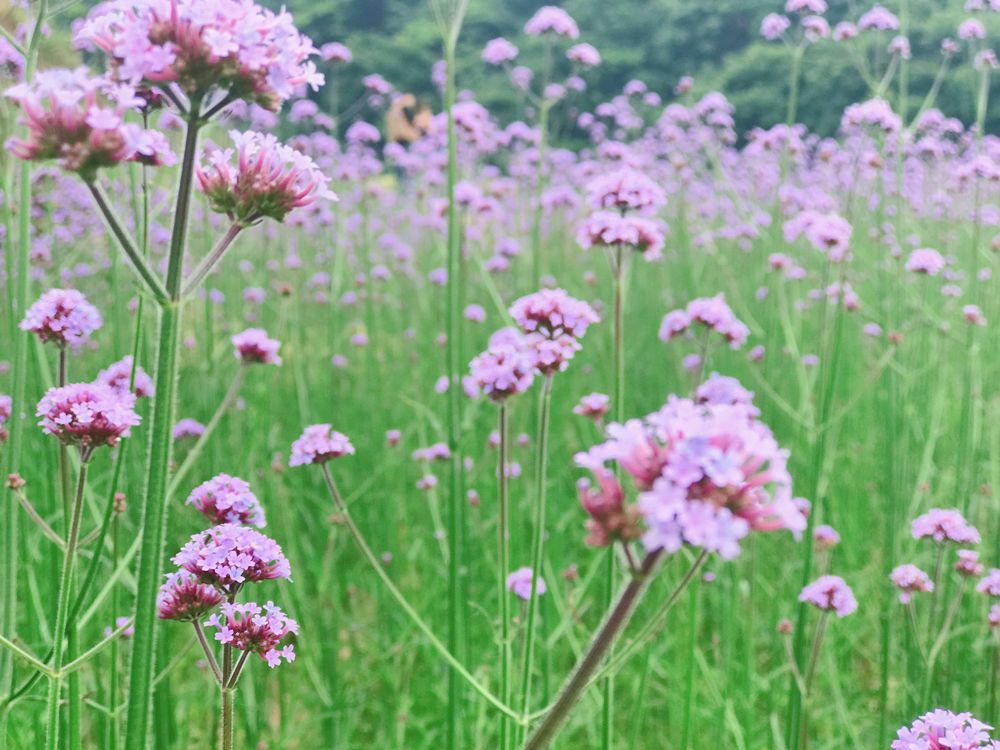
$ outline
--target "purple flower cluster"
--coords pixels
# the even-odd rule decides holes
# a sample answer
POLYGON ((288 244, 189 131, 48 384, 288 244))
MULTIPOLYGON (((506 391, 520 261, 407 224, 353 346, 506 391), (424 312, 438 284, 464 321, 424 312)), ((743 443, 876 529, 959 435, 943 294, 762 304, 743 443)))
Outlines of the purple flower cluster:
POLYGON ((95 7, 75 34, 77 46, 100 49, 111 58, 111 68, 117 78, 136 86, 174 83, 189 96, 204 96, 212 90, 225 91, 230 97, 250 101, 277 112, 282 102, 307 86, 317 89, 324 81, 309 58, 317 52, 310 40, 298 33, 288 12, 274 13, 249 0, 216 0, 209 4, 201 0, 111 0, 95 7))
POLYGON ((482 59, 489 64, 494 65, 500 65, 507 62, 513 61, 517 56, 519 52, 518 48, 506 39, 501 37, 489 40, 483 50, 482 55, 482 59))
MULTIPOLYGON (((98 374, 96 382, 102 383, 119 392, 129 392, 134 360, 130 354, 109 366, 98 374)), ((155 390, 152 379, 140 366, 136 366, 133 393, 140 398, 150 398, 154 396, 155 390)))
MULTIPOLYGON (((520 298, 511 305, 509 312, 524 334, 522 346, 529 356, 533 367, 545 376, 567 368, 569 362, 580 348, 580 340, 590 325, 599 322, 600 318, 590 305, 569 295, 562 289, 545 289, 520 298)), ((504 342, 517 344, 519 340, 517 331, 501 329, 491 340, 491 347, 504 342)))
POLYGON ((968 712, 956 714, 944 709, 936 709, 920 717, 909 727, 900 728, 890 750, 997 750, 1000 746, 1000 742, 992 740, 989 734, 991 727, 976 719, 968 712))
POLYGON ((307 154, 278 141, 274 135, 249 131, 242 133, 235 130, 229 132, 236 149, 216 149, 206 150, 203 163, 196 168, 198 187, 206 195, 212 210, 224 214, 246 226, 267 218, 283 221, 288 213, 297 208, 309 207, 321 200, 336 200, 336 196, 328 187, 330 180, 307 154))
POLYGON ((232 523, 224 523, 193 535, 189 541, 172 559, 173 563, 226 591, 233 591, 245 583, 290 577, 290 566, 280 547, 275 541, 255 530, 232 523))
POLYGON ((192 505, 214 524, 228 523, 255 526, 262 529, 266 524, 262 507, 246 481, 223 473, 216 476, 200 485, 192 491, 186 502, 192 505))
POLYGON ((782 228, 786 241, 793 242, 802 234, 814 248, 826 254, 831 261, 838 262, 848 259, 850 254, 850 242, 853 229, 851 224, 839 215, 812 210, 805 210, 786 222, 782 228))
POLYGON ((900 602, 906 604, 910 602, 914 592, 930 592, 934 590, 934 585, 927 573, 911 564, 904 564, 895 568, 890 575, 890 579, 893 585, 900 590, 900 602))
POLYGON ((684 308, 671 311, 664 318, 660 327, 659 336, 661 340, 668 341, 685 333, 695 324, 699 324, 722 335, 733 349, 738 349, 745 343, 750 332, 745 324, 737 318, 726 302, 724 294, 720 294, 714 297, 694 299, 684 308))
POLYGON ((484 394, 494 401, 499 402, 510 396, 525 392, 534 381, 534 366, 526 344, 525 337, 510 328, 510 336, 494 336, 488 349, 474 358, 469 365, 472 381, 477 391, 484 394))
POLYGON ((244 364, 259 364, 280 365, 283 359, 277 354, 281 345, 279 341, 269 338, 265 330, 258 328, 249 328, 231 337, 231 341, 235 349, 234 354, 244 364))
POLYGON ((158 615, 160 619, 183 621, 193 621, 197 620, 223 602, 225 597, 221 591, 213 585, 202 581, 197 575, 186 570, 180 570, 166 576, 166 581, 160 589, 157 599, 158 615))
POLYGON ((779 447, 768 427, 758 420, 754 411, 744 404, 701 404, 672 395, 661 409, 642 420, 635 419, 607 427, 608 440, 575 457, 578 464, 595 472, 603 485, 606 462, 614 461, 632 477, 640 491, 638 507, 648 529, 642 540, 648 550, 663 549, 673 554, 684 544, 701 547, 729 559, 739 555, 739 541, 752 530, 765 531, 787 529, 798 535, 806 528, 805 518, 792 498, 786 451, 779 447))
POLYGON ((905 270, 915 273, 919 273, 934 276, 938 275, 946 266, 946 262, 942 255, 936 250, 929 248, 921 248, 913 251, 909 256, 905 265, 905 270))
POLYGON ((589 216, 583 223, 577 236, 577 243, 585 249, 595 246, 613 247, 618 246, 631 248, 641 253, 647 261, 659 260, 664 243, 664 226, 662 222, 634 216, 626 216, 608 211, 597 211, 589 216))
POLYGON ((129 436, 131 427, 140 424, 140 418, 134 410, 135 394, 117 391, 102 383, 77 383, 50 389, 39 402, 36 415, 42 418, 39 424, 47 432, 66 444, 77 445, 87 453, 101 445, 115 446, 120 438, 129 436))
POLYGON ((659 185, 643 173, 634 169, 625 168, 596 178, 587 186, 588 197, 594 207, 600 209, 614 209, 620 212, 632 210, 639 211, 653 211, 663 206, 666 202, 666 195, 659 185))
POLYGON ((306 427, 301 437, 292 444, 289 466, 295 466, 321 463, 347 455, 353 455, 356 451, 349 439, 343 434, 332 430, 331 424, 317 424, 306 427))
POLYGON ((34 303, 27 310, 24 318, 19 325, 20 329, 33 333, 43 342, 52 342, 60 346, 78 347, 86 343, 94 332, 102 326, 102 318, 97 308, 90 304, 82 293, 74 289, 49 289, 34 303))
POLYGON ((172 436, 174 440, 178 440, 190 437, 197 438, 204 434, 205 430, 205 426, 196 420, 189 418, 183 418, 174 425, 172 436))
POLYGON ((525 566, 518 569, 508 575, 506 579, 506 584, 507 590, 524 600, 530 600, 534 581, 535 594, 539 596, 546 593, 547 589, 544 579, 540 576, 535 577, 530 567, 525 566))
POLYGON ((32 83, 21 83, 4 92, 20 106, 28 133, 25 139, 12 138, 7 145, 15 156, 28 160, 57 159, 64 169, 79 173, 86 179, 92 179, 99 168, 113 166, 124 161, 137 161, 153 166, 174 164, 176 159, 165 136, 159 131, 147 130, 125 120, 125 114, 143 104, 130 86, 108 84, 106 79, 91 76, 83 67, 74 70, 54 69, 38 73, 32 83))
POLYGON ((245 652, 257 654, 272 668, 278 666, 283 658, 287 663, 295 660, 294 646, 290 644, 277 648, 281 640, 290 634, 297 635, 299 631, 298 623, 285 615, 279 607, 268 601, 263 607, 253 602, 241 603, 225 603, 220 607, 221 615, 213 614, 207 621, 207 626, 216 629, 215 640, 245 652))
POLYGON ((911 529, 912 535, 915 539, 929 538, 939 543, 946 542, 952 542, 958 544, 978 544, 981 540, 979 532, 975 527, 968 523, 957 509, 944 509, 934 508, 912 521, 911 529))
POLYGON ((837 616, 842 618, 855 612, 859 606, 851 589, 840 576, 825 575, 803 588, 799 596, 799 601, 810 604, 825 612, 834 612, 837 616))
POLYGON ((610 405, 610 399, 608 395, 599 393, 592 393, 582 397, 578 403, 573 409, 573 413, 578 415, 587 417, 600 424, 609 409, 610 405))
POLYGON ((564 10, 555 6, 543 6, 526 22, 524 29, 525 33, 532 36, 539 36, 548 33, 572 39, 577 39, 579 35, 579 29, 573 18, 564 10))

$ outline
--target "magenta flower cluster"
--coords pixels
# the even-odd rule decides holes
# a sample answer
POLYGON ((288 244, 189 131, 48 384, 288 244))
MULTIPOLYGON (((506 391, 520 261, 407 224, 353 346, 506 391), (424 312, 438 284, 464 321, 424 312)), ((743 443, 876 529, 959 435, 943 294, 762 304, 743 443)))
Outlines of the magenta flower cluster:
POLYGON ((133 392, 138 398, 152 398, 156 392, 152 379, 141 366, 135 366, 135 372, 134 387, 130 389, 134 361, 132 355, 128 355, 99 372, 95 382, 102 383, 119 392, 133 392))
POLYGON ((353 455, 356 451, 347 436, 339 432, 333 431, 330 424, 317 424, 306 427, 301 437, 292 443, 289 466, 295 466, 321 463, 347 455, 353 455))
POLYGON ((249 328, 231 337, 231 341, 234 347, 234 354, 243 364, 259 364, 280 365, 283 359, 277 354, 281 345, 279 341, 270 338, 265 330, 258 328, 249 328))
POLYGON ((470 375, 477 392, 484 394, 494 401, 499 402, 513 395, 525 392, 533 382, 535 370, 525 337, 514 329, 508 329, 499 336, 494 335, 487 350, 475 357, 470 364, 470 375))
POLYGON ((19 325, 20 329, 33 333, 43 342, 52 342, 59 346, 67 346, 78 347, 88 342, 91 336, 102 324, 102 318, 97 308, 90 304, 82 293, 74 289, 62 289, 54 288, 47 291, 34 303, 27 310, 24 318, 19 325))
POLYGON ((851 589, 841 577, 832 575, 825 575, 803 588, 799 596, 799 601, 813 606, 824 612, 832 612, 841 618, 854 613, 858 607, 858 603, 851 589))
POLYGON ((183 621, 196 621, 222 603, 225 597, 220 589, 210 583, 206 583, 197 575, 186 570, 181 570, 166 575, 166 581, 160 589, 157 600, 158 615, 160 619, 183 621))
POLYGON ((634 169, 626 168, 595 178, 588 184, 587 190, 591 204, 597 209, 613 209, 621 213, 629 211, 651 212, 666 204, 666 196, 662 188, 644 173, 634 169))
POLYGON ((664 224, 659 221, 647 219, 636 216, 623 216, 619 213, 603 210, 595 212, 585 219, 577 235, 577 244, 586 249, 594 246, 615 247, 626 247, 641 253, 648 262, 661 258, 664 243, 664 224))
POLYGON ((230 592, 237 590, 245 583, 290 577, 290 566, 280 547, 275 541, 255 530, 232 523, 223 523, 193 535, 190 539, 172 559, 173 563, 224 590, 230 592))
MULTIPOLYGON (((542 374, 549 375, 566 368, 569 362, 580 348, 580 340, 590 325, 599 322, 599 317, 590 305, 569 295, 563 289, 545 289, 520 298, 511 305, 509 312, 525 335, 523 345, 531 359, 532 366, 542 374)), ((516 332, 501 332, 495 334, 493 343, 501 339, 516 341, 516 332)))
POLYGON ((745 343, 749 335, 749 328, 737 318, 726 302, 724 294, 719 294, 714 297, 693 299, 686 307, 674 310, 666 314, 661 324, 659 334, 660 340, 667 341, 676 338, 687 332, 696 324, 700 325, 721 335, 733 349, 738 349, 745 343))
POLYGON ((284 614, 280 608, 269 601, 262 607, 254 602, 240 603, 224 603, 220 608, 220 613, 211 615, 206 624, 217 631, 213 637, 222 644, 229 645, 241 651, 257 654, 272 668, 278 666, 283 658, 287 663, 295 660, 294 645, 288 644, 279 649, 279 642, 289 634, 299 634, 298 623, 284 614))
POLYGON ((191 504, 214 524, 231 523, 263 528, 266 524, 262 507, 245 480, 222 473, 196 487, 187 498, 186 503, 191 504))
POLYGON ((890 580, 895 587, 900 590, 900 602, 907 605, 911 600, 913 592, 930 592, 934 590, 934 584, 927 573, 912 564, 904 564, 895 568, 890 575, 890 580))
POLYGON ((50 389, 39 402, 36 415, 42 418, 39 424, 48 433, 56 437, 65 444, 78 446, 87 454, 95 448, 106 445, 114 447, 122 437, 129 437, 131 427, 137 426, 141 419, 134 410, 135 394, 117 391, 102 383, 76 383, 50 389))
POLYGON ((913 521, 911 526, 912 536, 916 539, 931 539, 937 543, 948 542, 959 544, 978 544, 981 540, 978 530, 967 522, 958 509, 947 509, 933 508, 913 521))
POLYGON ((900 728, 890 750, 997 750, 1000 746, 1000 742, 993 741, 989 733, 991 727, 976 719, 968 712, 957 714, 944 709, 936 709, 918 718, 911 726, 900 728))

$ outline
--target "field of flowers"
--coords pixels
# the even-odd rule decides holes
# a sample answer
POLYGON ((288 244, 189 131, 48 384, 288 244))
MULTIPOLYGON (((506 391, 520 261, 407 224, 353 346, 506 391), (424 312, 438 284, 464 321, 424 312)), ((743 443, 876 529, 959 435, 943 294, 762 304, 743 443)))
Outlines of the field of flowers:
POLYGON ((380 123, 398 91, 375 75, 349 118, 326 110, 324 86, 351 75, 349 48, 301 35, 291 16, 241 0, 113 0, 72 24, 81 68, 53 69, 38 52, 53 8, 39 0, 0 44, 5 67, 0 354, 0 555, 0 749, 168 748, 490 750, 561 748, 996 750, 1000 656, 1000 296, 994 271, 1000 246, 1000 138, 983 131, 996 59, 986 32, 998 3, 970 0, 930 91, 910 91, 905 15, 878 5, 831 29, 824 0, 792 0, 761 21, 762 36, 788 48, 787 124, 737 134, 725 94, 694 95, 690 78, 661 93, 636 80, 591 112, 573 104, 601 57, 565 10, 544 6, 509 38, 545 50, 541 70, 519 65, 519 47, 502 37, 488 43, 481 60, 524 95, 524 121, 500 123, 465 89, 454 61, 468 0, 431 0, 443 61, 430 72, 442 95, 428 133, 409 144, 385 143, 380 123), (845 47, 872 95, 844 111, 837 138, 820 138, 795 122, 798 79, 812 44, 828 36, 845 47), (935 94, 955 66, 975 67, 978 123, 962 123, 935 108, 935 94))

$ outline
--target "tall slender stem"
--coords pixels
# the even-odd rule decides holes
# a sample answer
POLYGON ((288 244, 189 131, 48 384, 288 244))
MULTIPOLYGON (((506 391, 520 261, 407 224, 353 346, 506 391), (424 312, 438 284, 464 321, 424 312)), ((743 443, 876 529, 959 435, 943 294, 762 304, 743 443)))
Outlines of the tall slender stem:
POLYGON ((215 268, 229 247, 243 229, 244 225, 238 222, 234 222, 213 248, 209 254, 197 267, 191 274, 183 287, 182 296, 187 295, 198 288, 206 276, 215 268))
POLYGON ((523 750, 543 750, 552 742, 569 715, 570 711, 580 698, 592 675, 598 667, 631 617, 648 583, 662 553, 658 550, 648 554, 642 563, 638 575, 632 577, 624 589, 585 653, 564 684, 555 703, 524 745, 523 750))
MULTIPOLYGON (((509 433, 508 407, 505 401, 500 404, 499 413, 499 426, 500 438, 498 464, 499 501, 498 506, 498 533, 497 537, 498 555, 497 579, 500 614, 500 700, 509 706, 511 695, 510 685, 512 652, 510 628, 509 594, 506 589, 506 576, 510 569, 509 554, 509 488, 508 467, 509 433)), ((509 717, 501 713, 499 720, 500 737, 499 750, 508 750, 511 742, 511 729, 509 717)))
POLYGON ((221 720, 220 743, 222 750, 233 750, 234 744, 234 725, 233 721, 234 707, 234 699, 235 689, 227 687, 220 688, 221 698, 221 720))
POLYGON ((62 678, 60 674, 63 664, 64 653, 63 642, 71 594, 71 584, 75 565, 84 495, 88 471, 89 455, 84 454, 81 461, 61 572, 57 604, 57 611, 53 636, 53 648, 52 669, 53 675, 50 679, 48 692, 46 746, 47 750, 58 750, 60 725, 59 710, 62 678))
POLYGON ((527 605, 524 654, 521 681, 521 704, 522 714, 527 714, 530 706, 537 610, 538 606, 538 583, 544 558, 545 527, 546 519, 546 485, 548 442, 553 374, 544 377, 540 397, 540 403, 536 441, 536 484, 534 498, 536 506, 535 511, 531 564, 531 589, 527 605))

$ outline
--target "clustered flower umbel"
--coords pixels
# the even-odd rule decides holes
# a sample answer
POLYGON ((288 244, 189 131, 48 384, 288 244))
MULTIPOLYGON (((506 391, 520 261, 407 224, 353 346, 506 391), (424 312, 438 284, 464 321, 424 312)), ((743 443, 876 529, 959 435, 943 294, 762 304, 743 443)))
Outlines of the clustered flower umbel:
POLYGON ((566 368, 569 362, 581 347, 579 342, 590 325, 599 322, 600 318, 590 305, 585 302, 572 297, 564 289, 545 289, 520 298, 511 305, 509 312, 524 334, 523 344, 534 368, 543 375, 551 375, 566 368))
MULTIPOLYGON (((186 501, 217 525, 193 535, 171 561, 181 569, 167 575, 157 599, 159 618, 200 623, 202 617, 210 615, 204 625, 216 630, 214 637, 222 645, 258 655, 272 668, 278 665, 282 658, 289 662, 295 660, 294 645, 278 646, 288 634, 298 635, 298 625, 270 601, 262 607, 254 602, 239 603, 235 599, 245 584, 290 577, 290 565, 281 548, 273 539, 246 525, 265 526, 263 509, 247 483, 241 478, 220 474, 195 488, 186 501)), ((235 675, 223 676, 234 681, 239 677, 238 668, 235 675)))
POLYGON ((213 211, 225 214, 236 223, 246 226, 268 217, 280 221, 293 209, 307 207, 321 200, 336 200, 337 196, 328 187, 330 180, 308 155, 278 141, 274 135, 249 131, 242 133, 233 129, 229 134, 236 148, 207 149, 196 172, 199 189, 205 194, 213 211))
POLYGON ((231 337, 231 341, 234 347, 234 354, 243 364, 259 364, 280 365, 283 359, 277 354, 281 345, 279 341, 270 338, 265 330, 258 328, 249 328, 231 337))
POLYGON ((920 717, 909 727, 900 728, 890 750, 1000 750, 1000 742, 992 739, 989 733, 992 727, 974 718, 971 713, 966 712, 957 714, 944 709, 936 709, 920 717))
POLYGON ((978 544, 981 540, 980 534, 976 528, 967 522, 958 509, 947 509, 933 508, 913 521, 911 526, 912 536, 916 539, 927 538, 939 543, 950 542, 957 544, 978 544))
POLYGON ((94 331, 101 327, 102 321, 100 313, 79 290, 54 288, 43 293, 39 299, 28 308, 24 318, 19 325, 20 329, 33 333, 44 343, 51 342, 61 347, 79 347, 87 343, 94 331))
POLYGON ((134 86, 176 84, 187 96, 204 96, 214 89, 227 92, 231 99, 243 99, 274 111, 285 101, 307 86, 317 89, 325 80, 309 57, 317 53, 311 41, 295 28, 290 14, 283 10, 275 13, 252 2, 232 0, 112 0, 95 7, 76 33, 75 41, 78 46, 89 49, 98 48, 110 57, 113 76, 134 86))
POLYGON ((824 575, 801 590, 798 601, 810 604, 824 612, 833 612, 841 618, 854 613, 858 607, 857 601, 851 589, 841 577, 832 575, 824 575))
POLYGON ((643 522, 642 542, 648 551, 661 549, 673 554, 686 544, 714 552, 727 559, 738 556, 741 541, 751 530, 768 531, 786 529, 799 537, 807 522, 792 496, 786 451, 780 448, 768 427, 758 420, 753 406, 743 403, 701 403, 671 395, 664 407, 641 420, 635 419, 607 426, 608 440, 575 457, 577 464, 592 471, 599 482, 595 490, 587 483, 580 488, 581 501, 590 514, 591 543, 605 545, 616 539, 632 539, 639 535, 638 520, 643 522), (624 491, 606 464, 614 461, 633 478, 639 494, 635 511, 624 506, 624 491))
POLYGON ((132 392, 139 398, 152 398, 156 390, 151 377, 145 372, 141 366, 135 365, 134 387, 130 389, 134 361, 132 355, 126 355, 124 358, 110 365, 98 374, 96 381, 107 385, 114 390, 121 392, 132 392))
POLYGON ((355 454, 355 449, 347 436, 333 430, 330 424, 317 424, 306 427, 301 437, 293 443, 289 463, 291 467, 303 465, 318 464, 347 455, 355 454))
POLYGON ((105 445, 113 448, 122 437, 128 437, 131 427, 140 424, 140 417, 134 410, 136 396, 131 393, 118 391, 102 383, 76 383, 50 389, 39 402, 36 413, 41 419, 39 425, 48 433, 56 437, 65 444, 79 446, 84 457, 89 457, 93 449, 105 445))
POLYGON ((584 249, 596 246, 630 248, 643 255, 645 260, 652 261, 661 259, 664 242, 665 226, 663 222, 635 216, 626 216, 606 210, 593 212, 583 223, 577 235, 577 242, 584 249))
POLYGON ((124 161, 137 161, 153 166, 174 164, 177 160, 165 136, 159 131, 145 129, 125 120, 126 113, 139 108, 143 102, 130 86, 110 83, 106 78, 93 77, 83 66, 74 70, 54 69, 37 73, 32 82, 15 85, 4 93, 19 104, 28 133, 25 138, 11 138, 6 145, 16 157, 28 160, 57 159, 64 169, 79 173, 86 179, 93 179, 98 169, 113 166, 124 161))
POLYGON ((891 572, 890 579, 893 585, 900 590, 900 603, 907 604, 911 601, 913 592, 930 592, 934 590, 934 584, 927 573, 914 565, 910 564, 904 564, 897 567, 891 572))
POLYGON ((696 324, 717 332, 727 341, 732 349, 739 349, 746 341, 749 334, 749 328, 737 318, 726 302, 724 294, 719 294, 714 297, 693 299, 685 308, 676 309, 666 314, 660 327, 659 336, 661 340, 666 341, 676 338, 687 332, 696 324))

